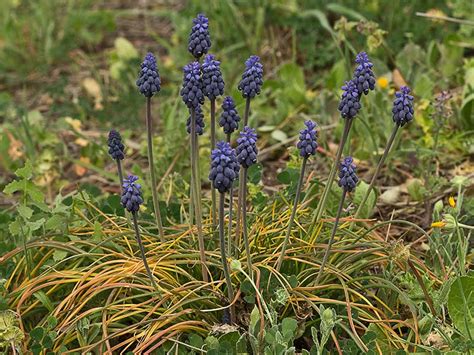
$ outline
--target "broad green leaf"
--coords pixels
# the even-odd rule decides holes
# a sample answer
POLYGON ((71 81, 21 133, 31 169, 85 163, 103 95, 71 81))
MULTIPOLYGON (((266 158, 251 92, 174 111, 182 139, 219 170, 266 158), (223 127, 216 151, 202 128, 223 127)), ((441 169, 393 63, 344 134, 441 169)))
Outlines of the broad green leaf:
POLYGON ((63 216, 56 214, 54 214, 47 220, 45 224, 45 228, 48 230, 52 230, 61 229, 64 225, 65 218, 63 216))
POLYGON ((9 230, 11 234, 15 236, 19 236, 22 232, 21 225, 22 227, 22 222, 20 222, 17 218, 16 220, 10 223, 9 226, 9 230))
MULTIPOLYGON (((372 211, 375 206, 376 199, 376 195, 373 189, 372 189, 364 205, 361 210, 361 213, 359 217, 364 218, 368 218, 371 214, 372 211)), ((356 189, 354 195, 354 203, 358 206, 361 204, 368 190, 369 185, 361 180, 356 189)))
POLYGON ((37 327, 32 330, 31 331, 29 334, 31 338, 39 342, 41 341, 45 333, 44 328, 40 327, 37 327))
POLYGON ((34 182, 28 181, 26 185, 26 191, 33 201, 37 203, 42 203, 44 200, 44 196, 43 192, 33 183, 34 182))
POLYGON ((456 328, 460 330, 466 337, 469 336, 468 330, 470 332, 470 336, 474 336, 474 271, 471 271, 468 275, 459 277, 454 280, 451 286, 448 296, 448 308, 449 314, 456 328))
POLYGON ((33 210, 27 206, 23 205, 20 205, 17 209, 19 213, 23 218, 27 220, 30 219, 33 213, 33 210))
POLYGON ((255 332, 257 324, 260 320, 260 314, 258 309, 257 306, 255 306, 252 311, 250 315, 250 322, 249 329, 251 334, 256 334, 255 332))
POLYGON ((23 184, 25 183, 19 180, 15 180, 6 185, 3 191, 4 193, 9 195, 14 193, 15 192, 19 191, 23 191, 25 185, 23 184))
POLYGON ((42 227, 44 225, 45 221, 44 217, 35 221, 27 221, 26 224, 28 227, 30 231, 35 231, 42 227))
POLYGON ((298 326, 297 322, 295 319, 291 318, 284 318, 282 321, 282 330, 283 336, 286 341, 290 341, 294 336, 295 333, 298 326))
POLYGON ((17 169, 15 173, 16 175, 25 179, 30 179, 32 175, 32 166, 30 161, 28 160, 27 160, 22 168, 17 169))
POLYGON ((258 163, 253 165, 248 168, 248 181, 254 184, 258 184, 260 182, 262 174, 262 164, 258 163))

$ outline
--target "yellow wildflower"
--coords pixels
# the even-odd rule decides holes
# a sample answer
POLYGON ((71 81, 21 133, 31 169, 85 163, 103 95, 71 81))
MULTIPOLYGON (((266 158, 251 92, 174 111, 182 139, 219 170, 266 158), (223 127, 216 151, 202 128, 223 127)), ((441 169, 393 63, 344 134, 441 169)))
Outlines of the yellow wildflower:
POLYGON ((377 79, 377 85, 382 89, 386 89, 388 87, 389 83, 388 79, 386 77, 382 76, 377 79))
POLYGON ((450 196, 448 200, 449 204, 452 208, 455 208, 456 206, 456 202, 453 196, 450 196))
POLYGON ((436 221, 438 222, 433 222, 431 225, 432 228, 441 228, 445 227, 446 223, 443 221, 436 221))

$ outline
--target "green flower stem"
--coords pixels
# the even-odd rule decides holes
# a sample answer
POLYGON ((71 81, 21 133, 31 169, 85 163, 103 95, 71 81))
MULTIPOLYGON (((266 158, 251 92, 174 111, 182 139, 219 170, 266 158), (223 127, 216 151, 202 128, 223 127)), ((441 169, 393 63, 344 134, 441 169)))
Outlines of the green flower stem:
MULTIPOLYGON (((233 202, 233 186, 231 186, 229 193, 229 214, 228 235, 228 252, 229 256, 232 256, 232 222, 233 202)), ((227 141, 230 145, 231 138, 231 134, 227 134, 227 141)))
POLYGON ((158 291, 158 289, 157 285, 154 280, 153 276, 148 264, 145 253, 144 247, 142 242, 137 219, 137 214, 138 213, 134 212, 132 214, 133 218, 133 222, 136 236, 137 242, 139 246, 141 254, 142 259, 148 276, 150 280, 153 287, 158 291))
POLYGON ((290 217, 286 233, 281 252, 277 262, 276 271, 280 271, 284 258, 289 240, 291 231, 295 217, 300 197, 301 189, 304 177, 307 160, 306 156, 302 162, 300 175, 298 183, 296 190, 296 193, 291 214, 290 217))
POLYGON ((316 284, 318 284, 321 277, 323 273, 323 271, 327 262, 331 247, 333 243, 335 235, 338 225, 339 221, 342 211, 347 191, 343 188, 342 194, 339 205, 335 220, 329 241, 321 264, 319 272, 316 279, 316 284))
MULTIPOLYGON (((226 256, 225 248, 224 227, 224 216, 225 194, 220 192, 219 205, 219 233, 220 245, 221 259, 224 273, 227 286, 227 290, 229 302, 233 302, 234 295, 231 278, 230 276, 228 264, 226 256)), ((234 308, 233 305, 230 309, 231 317, 231 323, 235 322, 235 315, 234 308)))
MULTIPOLYGON (((241 169, 239 173, 239 181, 238 200, 236 218, 236 243, 240 245, 241 223, 242 200, 243 187, 244 183, 243 174, 243 169, 241 169)), ((247 97, 246 102, 244 117, 244 128, 248 123, 249 116, 250 110, 250 101, 251 101, 250 97, 247 97)))
POLYGON ((208 282, 208 277, 206 261, 204 241, 202 227, 202 214, 200 194, 200 189, 199 160, 198 141, 196 132, 195 109, 191 109, 191 162, 193 203, 198 234, 198 240, 202 273, 203 281, 208 282))
POLYGON ((157 186, 154 164, 153 153, 152 125, 151 110, 151 97, 146 97, 146 119, 147 129, 148 151, 148 156, 149 166, 151 178, 152 192, 152 196, 154 209, 156 221, 161 241, 164 242, 164 231, 163 229, 161 215, 159 207, 157 192, 156 190, 157 186))
MULTIPOLYGON (((215 99, 212 99, 211 102, 211 152, 214 148, 215 150, 216 142, 215 111, 216 111, 215 104, 215 99)), ((211 188, 212 213, 212 228, 213 234, 216 229, 217 214, 216 201, 216 190, 213 188, 211 188)))
POLYGON ((358 218, 360 213, 368 198, 373 188, 374 188, 375 182, 385 161, 387 156, 390 151, 398 130, 399 126, 395 125, 391 135, 386 145, 384 152, 379 161, 373 176, 365 194, 353 218, 358 218))
POLYGON ((247 221, 247 205, 246 201, 247 197, 247 185, 246 187, 248 169, 243 167, 243 174, 244 184, 242 194, 242 215, 243 227, 242 225, 246 255, 247 261, 248 273, 253 281, 253 272, 251 256, 249 242, 248 238, 247 221))
POLYGON ((121 160, 120 159, 116 159, 117 169, 119 177, 120 185, 121 191, 123 187, 123 173, 121 164, 121 160))
POLYGON ((407 262, 409 266, 414 274, 423 292, 427 303, 433 316, 436 317, 437 313, 434 307, 433 302, 425 286, 422 278, 418 271, 410 259, 408 259, 407 262))
POLYGON ((243 169, 240 169, 239 174, 238 198, 237 204, 236 219, 236 226, 235 241, 235 245, 240 246, 241 234, 241 217, 242 207, 243 195, 242 197, 243 191, 244 182, 243 177, 243 169))
POLYGON ((248 125, 248 122, 250 110, 250 104, 251 98, 249 97, 247 97, 246 102, 244 117, 244 127, 248 125))
POLYGON ((353 119, 346 119, 345 121, 343 135, 340 142, 336 155, 336 157, 334 161, 327 181, 324 189, 319 203, 314 215, 310 230, 313 231, 315 226, 320 221, 323 212, 325 208, 326 201, 329 194, 336 175, 337 167, 339 163, 350 129, 352 125, 353 119))

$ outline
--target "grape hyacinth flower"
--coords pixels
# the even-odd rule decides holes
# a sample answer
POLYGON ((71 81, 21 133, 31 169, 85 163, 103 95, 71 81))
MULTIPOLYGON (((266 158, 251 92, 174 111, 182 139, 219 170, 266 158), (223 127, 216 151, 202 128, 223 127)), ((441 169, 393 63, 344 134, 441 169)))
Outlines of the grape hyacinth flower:
MULTIPOLYGON (((359 205, 354 217, 355 218, 359 217, 375 185, 376 180, 387 157, 391 149, 399 128, 402 127, 413 119, 414 110, 413 105, 414 98, 410 93, 411 91, 409 87, 403 86, 395 95, 396 97, 393 103, 392 113, 393 113, 392 118, 395 124, 386 145, 383 153, 378 163, 369 185, 361 202, 359 205)), ((367 211, 368 215, 371 211, 367 211)))
POLYGON ((183 100, 187 107, 191 109, 195 109, 198 105, 202 105, 204 101, 203 87, 201 75, 201 68, 200 63, 196 61, 188 64, 183 68, 183 84, 181 89, 180 94, 183 100))
POLYGON ((193 25, 189 36, 188 43, 188 51, 198 60, 203 54, 206 54, 211 46, 211 43, 209 31, 209 22, 207 17, 202 14, 198 14, 196 18, 193 19, 193 25))
POLYGON ((247 256, 248 273, 253 281, 253 273, 247 227, 247 176, 248 168, 256 163, 258 151, 256 144, 257 140, 257 135, 254 129, 247 126, 246 125, 240 134, 240 138, 237 139, 237 147, 236 149, 237 159, 242 168, 242 177, 243 179, 242 190, 238 193, 242 195, 241 199, 242 205, 238 205, 238 209, 241 209, 243 226, 242 224, 244 243, 247 256))
POLYGON ((203 235, 202 224, 201 190, 199 168, 199 148, 197 123, 200 107, 204 102, 204 95, 202 89, 201 67, 198 61, 190 63, 183 68, 183 82, 180 94, 183 100, 190 112, 190 123, 189 127, 190 139, 191 184, 191 189, 190 212, 193 205, 198 235, 199 250, 202 267, 202 275, 205 282, 209 281, 206 269, 206 263, 204 239, 203 235))
MULTIPOLYGON (((205 125, 204 118, 204 114, 203 114, 201 106, 197 106, 195 112, 195 113, 196 134, 201 136, 204 132, 205 125)), ((186 125, 186 129, 188 134, 192 133, 191 132, 191 113, 190 111, 190 115, 187 120, 186 125)))
POLYGON ((158 229, 161 241, 164 242, 164 232, 162 222, 161 213, 159 207, 157 191, 157 183, 155 174, 155 170, 153 154, 153 142, 152 138, 153 134, 151 111, 151 98, 160 91, 160 85, 161 83, 156 59, 152 53, 147 53, 142 64, 138 79, 136 83, 140 93, 146 97, 146 115, 147 137, 148 160, 150 172, 152 196, 156 222, 158 229))
POLYGON ((343 92, 341 98, 338 108, 341 114, 341 117, 345 119, 350 119, 354 118, 357 114, 361 107, 360 102, 360 93, 354 80, 349 80, 351 81, 346 81, 345 85, 342 88, 343 92))
MULTIPOLYGON (((202 78, 204 95, 210 100, 210 110, 211 132, 211 150, 215 148, 216 140, 216 117, 215 119, 216 107, 215 102, 217 97, 222 96, 224 92, 224 82, 220 68, 220 62, 216 60, 214 56, 210 54, 207 54, 202 65, 202 78)), ((212 207, 211 211, 212 213, 212 227, 215 232, 216 229, 217 214, 216 203, 216 193, 215 189, 212 189, 211 194, 212 207)))
MULTIPOLYGON (((263 66, 260 62, 260 58, 254 54, 246 60, 245 64, 246 68, 238 85, 238 90, 242 92, 242 96, 246 99, 246 103, 243 121, 244 126, 247 126, 250 112, 250 100, 260 93, 263 82, 263 66)), ((240 238, 241 218, 240 214, 241 210, 238 208, 236 219, 236 235, 238 240, 240 238)), ((239 180, 239 189, 238 206, 242 206, 242 197, 241 192, 243 188, 243 172, 242 170, 239 180)))
POLYGON ((300 156, 304 158, 301 167, 300 175, 296 191, 294 202, 287 229, 281 252, 277 262, 276 270, 279 271, 282 265, 285 255, 292 227, 296 214, 300 196, 307 160, 310 156, 315 155, 318 146, 317 139, 316 123, 308 119, 305 123, 306 128, 300 131, 299 139, 297 146, 300 152, 300 156))
POLYGON ((223 101, 222 106, 222 113, 219 122, 219 126, 223 128, 223 130, 227 137, 227 141, 230 142, 230 136, 234 131, 238 129, 238 126, 240 121, 240 117, 236 109, 235 101, 230 96, 226 96, 223 101))
POLYGON ((340 200, 339 205, 334 224, 328 244, 321 264, 319 272, 316 279, 316 284, 318 284, 323 272, 329 256, 330 250, 334 240, 335 235, 338 225, 347 192, 352 192, 355 188, 358 181, 358 178, 356 174, 356 166, 353 161, 353 157, 347 157, 340 163, 339 172, 339 185, 342 189, 342 194, 340 200))
POLYGON ((138 177, 133 175, 129 175, 125 180, 123 186, 121 199, 121 203, 124 208, 132 214, 134 226, 137 242, 139 246, 143 262, 148 276, 154 288, 157 290, 158 288, 154 280, 153 275, 148 264, 138 225, 137 216, 140 206, 143 202, 141 190, 141 185, 137 183, 138 177))
POLYGON ((125 148, 122 142, 122 138, 119 132, 113 129, 109 131, 108 140, 108 144, 107 142, 109 148, 108 152, 112 158, 116 161, 118 174, 119 176, 120 186, 124 185, 123 184, 123 175, 121 163, 125 156, 124 151, 125 148))
POLYGON ((299 140, 296 147, 300 150, 300 154, 303 158, 307 158, 311 155, 315 155, 317 147, 318 147, 317 142, 317 138, 316 123, 310 120, 306 120, 305 124, 307 128, 300 131, 299 140))
POLYGON ((138 81, 137 79, 136 84, 141 94, 148 98, 152 97, 154 95, 160 91, 161 87, 161 82, 159 72, 157 66, 157 62, 155 56, 151 53, 147 53, 141 65, 141 69, 140 71, 138 81))
POLYGON ((263 67, 258 56, 252 55, 245 63, 246 68, 238 85, 238 90, 241 91, 243 97, 247 99, 246 102, 246 108, 244 118, 244 125, 248 125, 248 120, 250 100, 260 93, 263 82, 263 67))
POLYGON ((240 138, 237 139, 237 147, 236 149, 237 159, 241 166, 245 169, 256 163, 258 151, 256 146, 257 136, 255 130, 247 126, 246 126, 240 134, 240 138))
POLYGON ((358 178, 356 174, 356 166, 353 162, 353 157, 346 157, 343 161, 340 166, 339 179, 339 186, 344 190, 348 192, 352 192, 355 188, 355 187, 358 182, 358 178))
POLYGON ((402 127, 413 119, 414 111, 413 105, 414 97, 410 95, 410 91, 411 91, 409 87, 403 86, 399 91, 395 93, 396 97, 394 101, 392 110, 394 123, 399 126, 402 127))
POLYGON ((235 150, 231 148, 230 144, 223 141, 217 143, 216 147, 211 154, 211 166, 209 176, 209 180, 213 183, 213 187, 221 193, 224 193, 229 191, 234 180, 236 179, 240 169, 237 160, 235 150))
MULTIPOLYGON (((224 226, 224 211, 225 193, 229 191, 234 181, 237 177, 239 170, 239 165, 237 159, 235 150, 231 148, 230 144, 227 142, 221 141, 216 144, 216 149, 213 150, 211 154, 211 164, 210 168, 209 179, 212 183, 212 187, 220 192, 219 203, 219 234, 221 259, 227 286, 228 299, 230 303, 233 301, 234 295, 225 249, 224 226)), ((233 307, 231 307, 231 322, 235 321, 235 313, 233 307)), ((230 242, 230 234, 229 238, 228 242, 230 242)))
POLYGON ((368 56, 365 52, 360 52, 356 57, 355 62, 358 64, 354 72, 353 80, 357 87, 359 94, 362 95, 362 93, 366 95, 368 94, 369 90, 374 90, 376 81, 375 76, 372 70, 373 65, 368 56))
POLYGON ((224 82, 220 68, 220 61, 215 60, 214 54, 207 54, 202 65, 202 74, 203 88, 204 94, 210 101, 214 100, 218 97, 223 95, 224 91, 224 82))

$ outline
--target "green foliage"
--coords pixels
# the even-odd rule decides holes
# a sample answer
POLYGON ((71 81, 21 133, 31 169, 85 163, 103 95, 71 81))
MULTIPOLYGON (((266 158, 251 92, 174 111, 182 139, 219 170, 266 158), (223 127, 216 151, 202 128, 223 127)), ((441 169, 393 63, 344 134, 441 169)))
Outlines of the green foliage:
POLYGON ((474 325, 474 272, 470 272, 469 275, 457 277, 452 283, 449 291, 448 300, 448 308, 449 314, 455 326, 463 335, 467 339, 473 340, 474 334, 473 335, 474 325))

